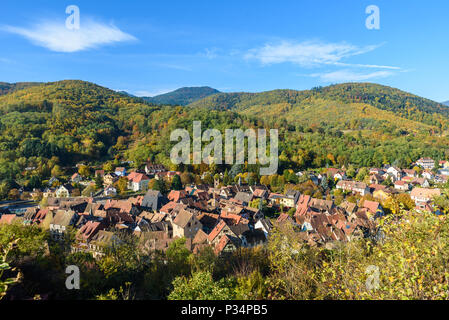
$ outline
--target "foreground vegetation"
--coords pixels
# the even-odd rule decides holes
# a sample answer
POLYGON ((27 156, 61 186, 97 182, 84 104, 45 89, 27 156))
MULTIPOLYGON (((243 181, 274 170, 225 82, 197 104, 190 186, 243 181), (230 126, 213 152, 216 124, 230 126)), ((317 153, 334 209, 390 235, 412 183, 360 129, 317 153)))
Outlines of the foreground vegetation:
POLYGON ((18 283, 10 285, 5 298, 94 299, 322 299, 447 299, 449 286, 448 258, 449 222, 446 216, 402 211, 396 215, 390 214, 381 221, 383 236, 378 240, 367 239, 337 244, 334 248, 308 247, 299 240, 299 234, 286 225, 277 226, 265 248, 241 249, 227 256, 216 257, 209 248, 196 255, 191 254, 184 246, 184 239, 176 240, 165 253, 161 252, 146 253, 139 248, 137 240, 126 235, 124 244, 108 251, 103 258, 96 260, 86 253, 71 254, 63 249, 70 241, 61 246, 48 240, 46 231, 35 227, 16 225, 0 226, 0 245, 2 250, 12 243, 17 243, 3 259, 16 271, 6 270, 0 283, 21 273, 18 283), (65 290, 66 265, 78 265, 81 271, 81 290, 65 290))

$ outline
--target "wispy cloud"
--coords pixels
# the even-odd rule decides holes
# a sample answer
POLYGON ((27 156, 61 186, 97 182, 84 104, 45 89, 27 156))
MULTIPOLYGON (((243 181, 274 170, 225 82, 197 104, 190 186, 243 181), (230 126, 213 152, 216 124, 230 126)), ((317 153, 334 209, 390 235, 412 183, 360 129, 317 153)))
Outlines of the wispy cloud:
POLYGON ((171 69, 185 71, 192 71, 192 68, 191 68, 187 66, 175 64, 169 64, 161 63, 159 64, 155 64, 159 67, 171 69))
POLYGON ((29 40, 36 45, 44 47, 52 51, 70 53, 96 48, 102 46, 120 42, 136 40, 135 37, 122 31, 117 27, 112 24, 106 24, 94 21, 91 19, 83 19, 80 29, 76 30, 71 30, 66 27, 64 22, 44 21, 27 28, 23 27, 9 26, 4 26, 0 28, 4 31, 19 35, 29 40))
POLYGON ((199 53, 199 56, 206 57, 208 59, 214 59, 218 57, 218 53, 220 50, 218 48, 214 47, 212 48, 206 48, 204 51, 204 52, 199 53))
POLYGON ((374 79, 383 78, 394 75, 394 71, 387 71, 383 70, 383 71, 368 72, 362 73, 364 72, 354 72, 350 70, 339 70, 334 72, 320 73, 311 74, 308 76, 314 77, 318 77, 323 82, 333 83, 334 82, 343 82, 364 81, 374 79))
POLYGON ((265 65, 284 63, 291 63, 296 64, 302 67, 317 67, 325 65, 346 66, 389 69, 400 69, 396 67, 367 64, 351 64, 342 62, 343 59, 367 53, 372 51, 383 45, 358 46, 344 42, 338 43, 328 43, 317 41, 309 41, 297 43, 290 41, 282 41, 276 44, 266 44, 262 47, 251 49, 246 53, 245 58, 251 60, 257 60, 265 65))

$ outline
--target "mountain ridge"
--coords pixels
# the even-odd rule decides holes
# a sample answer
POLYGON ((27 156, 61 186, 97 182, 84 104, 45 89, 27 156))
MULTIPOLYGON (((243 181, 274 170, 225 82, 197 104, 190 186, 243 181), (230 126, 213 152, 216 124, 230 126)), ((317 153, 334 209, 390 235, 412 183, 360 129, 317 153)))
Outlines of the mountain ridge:
POLYGON ((293 110, 302 109, 312 106, 316 102, 332 106, 338 103, 347 105, 363 103, 384 111, 389 111, 404 118, 425 123, 431 125, 438 126, 440 122, 448 123, 449 107, 442 104, 392 87, 371 83, 344 83, 325 87, 316 87, 309 90, 300 90, 280 89, 256 93, 239 92, 235 93, 221 93, 213 95, 189 104, 190 107, 197 107, 218 110, 230 110, 249 115, 259 114, 264 117, 269 114, 273 115, 274 111, 279 111, 280 117, 293 110))
POLYGON ((144 100, 155 104, 170 105, 180 105, 184 106, 214 94, 220 93, 221 92, 211 87, 205 86, 199 87, 183 87, 167 93, 150 97, 140 97, 144 100))

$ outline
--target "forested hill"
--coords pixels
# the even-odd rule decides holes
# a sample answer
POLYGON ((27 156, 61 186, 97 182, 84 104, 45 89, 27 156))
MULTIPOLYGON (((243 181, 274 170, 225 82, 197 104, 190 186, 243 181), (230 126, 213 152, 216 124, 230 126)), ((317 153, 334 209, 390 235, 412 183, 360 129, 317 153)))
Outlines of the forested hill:
MULTIPOLYGON (((105 158, 112 156, 111 146, 115 145, 119 136, 129 136, 138 122, 143 120, 154 111, 160 108, 137 99, 125 96, 114 91, 88 82, 80 81, 62 81, 58 82, 41 84, 0 96, 0 162, 9 160, 11 167, 17 159, 35 157, 48 158, 57 157, 63 166, 84 159, 89 161, 95 159, 105 158)), ((10 173, 17 170, 6 170, 10 173)), ((0 164, 0 176, 2 174, 0 164)))
POLYGON ((34 82, 24 82, 12 83, 0 82, 0 95, 8 94, 9 93, 19 90, 27 88, 32 86, 36 86, 41 84, 42 83, 34 82))
POLYGON ((166 105, 180 105, 184 106, 204 98, 221 92, 217 90, 209 87, 184 87, 168 93, 152 97, 143 97, 144 100, 155 104, 166 105))
POLYGON ((193 103, 189 106, 196 107, 203 107, 220 110, 226 110, 230 109, 248 114, 273 115, 289 117, 288 113, 295 114, 295 110, 301 109, 316 108, 316 116, 320 116, 321 109, 327 107, 331 108, 341 104, 349 108, 354 104, 365 104, 381 110, 393 112, 397 116, 439 127, 448 126, 449 107, 433 101, 389 87, 370 83, 347 83, 323 87, 318 87, 311 90, 300 91, 290 90, 279 90, 257 93, 222 93, 211 96, 193 103))

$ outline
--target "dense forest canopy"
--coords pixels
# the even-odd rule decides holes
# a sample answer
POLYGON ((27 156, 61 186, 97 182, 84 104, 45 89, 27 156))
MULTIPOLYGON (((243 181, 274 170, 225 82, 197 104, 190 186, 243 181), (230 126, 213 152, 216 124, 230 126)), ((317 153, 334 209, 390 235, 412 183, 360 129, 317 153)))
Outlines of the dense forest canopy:
POLYGON ((192 104, 192 106, 204 107, 216 109, 231 109, 244 112, 253 112, 257 110, 275 110, 288 119, 290 111, 294 111, 299 108, 315 107, 316 104, 330 106, 337 104, 350 105, 354 103, 359 104, 365 104, 381 110, 394 112, 397 116, 431 125, 447 128, 448 122, 446 118, 449 114, 449 107, 439 103, 407 93, 397 89, 372 83, 347 83, 323 87, 317 87, 310 90, 301 91, 289 90, 276 90, 258 93, 221 93, 209 97, 192 104))

